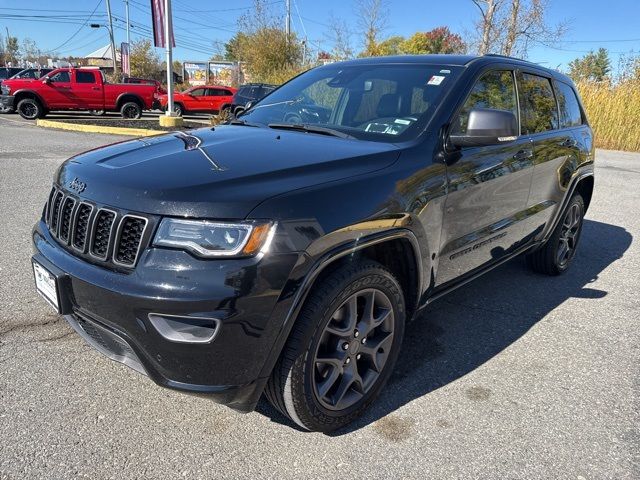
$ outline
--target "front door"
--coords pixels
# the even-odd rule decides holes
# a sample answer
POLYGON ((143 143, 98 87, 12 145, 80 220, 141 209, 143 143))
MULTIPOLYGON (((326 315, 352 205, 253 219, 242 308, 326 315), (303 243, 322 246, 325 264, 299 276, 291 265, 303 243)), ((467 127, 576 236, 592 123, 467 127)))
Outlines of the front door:
POLYGON ((47 105, 51 110, 71 108, 75 106, 75 102, 71 90, 71 74, 69 70, 62 70, 49 77, 49 83, 47 83, 46 97, 47 105))
POLYGON ((184 96, 185 100, 185 109, 191 112, 199 112, 208 111, 209 109, 207 105, 206 94, 207 89, 203 87, 199 87, 191 90, 188 94, 184 96))
MULTIPOLYGON (((461 148, 459 158, 447 168, 448 186, 441 241, 440 258, 435 285, 441 285, 477 268, 499 259, 518 247, 523 236, 520 223, 527 214, 526 207, 533 170, 533 143, 526 134, 511 142, 494 146, 461 148)), ((514 73, 509 70, 492 70, 481 75, 474 85, 461 110, 453 121, 452 132, 465 134, 469 112, 476 107, 508 111, 518 116, 518 109, 514 73)))

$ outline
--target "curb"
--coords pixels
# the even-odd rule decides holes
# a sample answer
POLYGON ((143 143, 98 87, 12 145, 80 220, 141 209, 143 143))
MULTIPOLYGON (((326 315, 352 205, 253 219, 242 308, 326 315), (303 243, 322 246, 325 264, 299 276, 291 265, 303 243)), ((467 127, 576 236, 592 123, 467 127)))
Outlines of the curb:
POLYGON ((117 135, 138 136, 154 136, 171 132, 136 128, 114 127, 66 123, 61 121, 37 119, 36 124, 38 127, 50 128, 91 133, 96 133, 117 135))

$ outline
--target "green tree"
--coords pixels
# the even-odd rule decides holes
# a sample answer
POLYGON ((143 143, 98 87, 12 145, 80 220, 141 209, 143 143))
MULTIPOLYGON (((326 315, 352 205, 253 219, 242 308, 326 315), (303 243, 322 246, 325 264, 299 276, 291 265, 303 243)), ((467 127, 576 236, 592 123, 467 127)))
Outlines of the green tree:
POLYGON ((243 62, 252 81, 275 83, 280 83, 287 80, 300 71, 302 67, 302 45, 293 33, 288 39, 286 34, 281 27, 283 23, 281 18, 271 14, 268 8, 268 3, 264 0, 254 0, 254 7, 252 11, 239 19, 239 31, 228 43, 228 59, 243 62))
POLYGON ((400 36, 392 36, 383 41, 377 45, 377 54, 382 56, 391 55, 399 55, 405 53, 402 47, 405 41, 406 41, 404 37, 400 36))
POLYGON ((146 78, 158 79, 162 78, 161 71, 162 73, 160 58, 151 45, 151 41, 147 39, 132 42, 130 53, 130 59, 131 75, 134 76, 146 78))
POLYGON ((17 37, 8 36, 6 40, 5 55, 5 64, 10 62, 14 65, 18 64, 19 50, 19 42, 17 37))
POLYGON ((459 35, 452 33, 447 27, 443 26, 426 32, 418 32, 403 42, 400 47, 403 53, 410 54, 443 54, 464 53, 466 50, 466 46, 462 39, 459 35))
POLYGON ((574 81, 594 81, 599 82, 607 79, 611 71, 611 62, 609 57, 608 50, 604 48, 600 48, 596 53, 592 51, 580 58, 575 59, 569 63, 569 74, 574 81))

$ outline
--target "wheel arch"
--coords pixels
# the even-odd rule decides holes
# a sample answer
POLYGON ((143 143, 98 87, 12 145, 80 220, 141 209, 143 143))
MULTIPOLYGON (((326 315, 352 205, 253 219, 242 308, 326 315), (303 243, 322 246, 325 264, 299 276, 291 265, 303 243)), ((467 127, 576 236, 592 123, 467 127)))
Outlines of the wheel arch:
POLYGON ((14 94, 15 100, 14 105, 17 107, 18 102, 26 98, 31 98, 37 100, 41 104, 44 109, 48 108, 47 104, 44 100, 41 95, 40 95, 34 91, 30 90, 19 90, 14 94))
POLYGON ((396 277, 402 287, 406 305, 407 321, 411 318, 417 310, 424 283, 421 252, 417 237, 411 230, 404 228, 397 228, 358 238, 329 251, 316 260, 310 268, 301 283, 288 310, 280 332, 275 341, 270 353, 260 374, 260 378, 268 378, 272 371, 300 312, 313 287, 327 275, 346 263, 366 259, 376 260, 391 271, 396 277), (412 289, 411 282, 416 282, 412 289), (401 258, 393 255, 400 254, 401 258))
POLYGON ((123 93, 119 95, 116 101, 116 110, 119 111, 126 102, 135 102, 140 106, 141 110, 145 110, 145 104, 143 100, 139 95, 131 93, 123 93))
POLYGON ((577 183, 574 191, 580 193, 584 201, 585 207, 585 213, 588 209, 592 198, 594 186, 594 175, 588 175, 579 179, 577 183))

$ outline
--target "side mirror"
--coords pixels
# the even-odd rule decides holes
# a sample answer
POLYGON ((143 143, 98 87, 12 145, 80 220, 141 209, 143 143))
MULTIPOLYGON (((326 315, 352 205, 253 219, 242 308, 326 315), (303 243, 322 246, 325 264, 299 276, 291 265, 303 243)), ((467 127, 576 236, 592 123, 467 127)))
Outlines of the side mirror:
POLYGON ((49 77, 45 77, 42 81, 43 84, 50 84, 51 82, 50 78, 49 77))
POLYGON ((470 111, 467 126, 467 130, 465 134, 455 133, 450 134, 449 139, 449 143, 456 147, 471 147, 497 145, 507 143, 516 140, 519 134, 516 116, 511 111, 478 108, 470 111))

